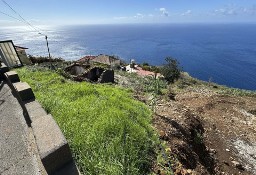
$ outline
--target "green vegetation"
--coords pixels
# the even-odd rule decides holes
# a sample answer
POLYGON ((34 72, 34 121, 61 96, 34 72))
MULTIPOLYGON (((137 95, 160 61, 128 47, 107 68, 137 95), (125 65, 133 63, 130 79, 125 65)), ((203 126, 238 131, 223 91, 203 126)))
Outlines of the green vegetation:
POLYGON ((179 62, 175 59, 170 57, 168 57, 165 59, 167 63, 162 67, 161 66, 160 72, 165 78, 169 83, 172 83, 180 77, 181 69, 179 66, 179 62))
POLYGON ((218 92, 220 94, 226 95, 241 96, 245 96, 256 97, 256 91, 245 90, 243 89, 231 88, 223 86, 220 86, 220 88, 218 92))
POLYGON ((192 77, 187 73, 185 72, 181 72, 180 75, 179 79, 172 84, 169 85, 168 89, 168 93, 179 92, 186 89, 186 88, 203 89, 201 88, 206 89, 211 90, 211 91, 221 95, 241 96, 256 97, 256 92, 254 91, 247 90, 235 88, 231 88, 226 86, 215 84, 217 83, 203 81, 192 77))
POLYGON ((30 60, 33 64, 37 63, 52 62, 64 62, 64 59, 60 58, 50 58, 49 60, 49 57, 45 57, 41 56, 37 57, 30 55, 28 56, 30 60))
POLYGON ((91 84, 86 82, 80 83, 73 82, 66 79, 54 72, 45 69, 25 68, 20 69, 16 69, 22 81, 27 81, 32 88, 37 98, 48 112, 52 114, 62 130, 70 145, 75 159, 82 173, 87 174, 132 174, 132 175, 149 173, 154 153, 154 149, 156 145, 156 140, 151 124, 151 113, 147 106, 142 103, 132 99, 130 91, 109 85, 91 84))
POLYGON ((145 62, 141 64, 140 67, 144 70, 153 72, 158 73, 160 72, 160 68, 157 66, 153 66, 148 64, 148 63, 145 62))

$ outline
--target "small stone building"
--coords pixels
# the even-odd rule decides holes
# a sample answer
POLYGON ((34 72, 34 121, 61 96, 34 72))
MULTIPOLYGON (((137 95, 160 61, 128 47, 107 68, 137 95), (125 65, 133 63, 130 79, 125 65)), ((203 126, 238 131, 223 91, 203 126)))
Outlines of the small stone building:
POLYGON ((23 64, 27 65, 31 64, 31 62, 27 56, 26 51, 24 50, 29 49, 24 47, 19 46, 15 46, 16 51, 20 59, 23 64))

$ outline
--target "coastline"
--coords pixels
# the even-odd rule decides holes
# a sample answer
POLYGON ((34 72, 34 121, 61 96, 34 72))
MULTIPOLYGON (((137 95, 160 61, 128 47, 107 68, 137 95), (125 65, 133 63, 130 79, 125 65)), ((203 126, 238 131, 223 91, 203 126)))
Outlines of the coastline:
MULTIPOLYGON (((54 28, 47 30, 50 50, 52 54, 69 60, 75 60, 84 55, 97 55, 101 53, 112 55, 118 55, 127 60, 132 59, 136 59, 139 63, 148 62, 153 65, 162 65, 166 56, 171 56, 178 59, 185 71, 190 73, 194 77, 207 81, 211 78, 215 82, 233 87, 255 90, 256 85, 255 68, 255 40, 253 40, 256 31, 254 25, 247 25, 243 24, 239 25, 230 24, 224 25, 206 25, 195 25, 191 24, 183 25, 173 25, 162 27, 152 25, 151 27, 145 26, 128 25, 124 26, 100 26, 95 25, 87 26, 74 26, 54 28)), ((21 33, 15 30, 9 31, 2 30, 2 39, 12 39, 15 44, 29 48, 27 52, 36 55, 47 55, 47 50, 44 37, 40 36, 36 33, 26 32, 21 33)))

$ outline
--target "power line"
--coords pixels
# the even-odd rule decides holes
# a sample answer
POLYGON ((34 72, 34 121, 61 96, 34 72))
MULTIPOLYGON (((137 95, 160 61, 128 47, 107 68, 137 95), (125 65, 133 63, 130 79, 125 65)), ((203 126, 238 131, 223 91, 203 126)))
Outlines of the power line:
POLYGON ((42 33, 37 29, 35 29, 37 28, 32 25, 27 21, 16 11, 4 0, 1 1, 7 6, 16 14, 23 20, 21 21, 25 21, 23 22, 28 25, 33 29, 39 33, 42 33))
MULTIPOLYGON (((15 17, 8 14, 4 12, 0 11, 0 13, 5 15, 16 20, 21 21, 19 22, 23 23, 25 22, 21 20, 15 17)), ((35 30, 29 26, 27 26, 31 28, 29 29, 35 30)), ((25 24, 26 24, 27 23, 25 23, 25 24)), ((36 32, 37 32, 37 31, 36 30, 36 32)))
MULTIPOLYGON (((5 15, 16 20, 20 21, 22 23, 26 24, 28 23, 23 23, 25 22, 19 19, 4 12, 0 11, 0 13, 5 15)), ((42 31, 46 31, 46 30, 38 28, 40 27, 33 26, 35 27, 39 30, 42 31)), ((30 26, 26 26, 28 27, 33 30, 35 29, 30 27, 30 26)), ((30 32, 39 32, 37 31, 27 31, 30 32)), ((19 32, 22 33, 24 32, 19 32)), ((17 31, 16 33, 18 33, 17 31)), ((40 33, 41 35, 41 32, 40 33)))
POLYGON ((4 0, 1 1, 7 6, 16 14, 23 20, 21 21, 25 21, 23 22, 25 23, 36 31, 37 31, 39 35, 44 35, 46 40, 47 50, 48 48, 49 60, 51 58, 50 53, 48 42, 48 38, 47 35, 42 34, 37 28, 32 25, 27 21, 16 11, 4 0))
POLYGON ((0 13, 1 13, 9 17, 17 20, 21 22, 24 22, 19 19, 8 14, 4 12, 0 11, 0 13))

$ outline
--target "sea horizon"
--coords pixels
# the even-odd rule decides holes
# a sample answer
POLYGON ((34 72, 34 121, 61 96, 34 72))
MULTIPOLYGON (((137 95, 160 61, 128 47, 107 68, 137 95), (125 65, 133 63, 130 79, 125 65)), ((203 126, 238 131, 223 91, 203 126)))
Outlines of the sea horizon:
POLYGON ((1 35, 0 40, 5 40, 9 39, 13 40, 15 45, 19 45, 24 47, 28 47, 27 53, 36 56, 48 56, 45 42, 44 35, 48 36, 50 50, 52 57, 61 57, 67 60, 76 60, 86 55, 94 55, 103 54, 119 56, 127 62, 131 59, 135 59, 137 63, 141 63, 146 62, 153 65, 161 65, 165 63, 165 57, 169 56, 177 59, 180 63, 182 68, 192 76, 201 80, 207 81, 210 80, 219 84, 241 89, 256 90, 256 61, 255 57, 256 53, 256 43, 255 39, 256 31, 256 23, 188 23, 182 24, 173 23, 169 24, 165 23, 157 24, 138 24, 101 24, 56 26, 44 29, 41 36, 36 32, 31 32, 24 28, 17 27, 7 31, 3 28, 0 28, 1 35))

